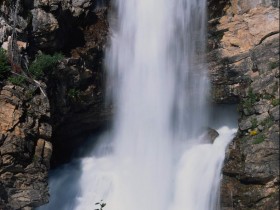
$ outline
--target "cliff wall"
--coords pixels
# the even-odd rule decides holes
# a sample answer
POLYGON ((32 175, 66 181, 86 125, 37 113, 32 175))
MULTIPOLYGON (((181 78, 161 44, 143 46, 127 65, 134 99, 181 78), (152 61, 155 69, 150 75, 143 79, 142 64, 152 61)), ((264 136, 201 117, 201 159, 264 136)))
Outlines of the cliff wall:
POLYGON ((8 73, 0 77, 0 205, 0 209, 32 209, 48 202, 49 195, 47 179, 50 166, 54 167, 68 161, 73 153, 82 143, 87 135, 104 128, 111 119, 111 108, 104 105, 104 74, 103 59, 108 30, 107 14, 108 6, 107 2, 102 0, 98 1, 85 0, 81 1, 62 1, 52 0, 48 1, 40 0, 30 1, 0 1, 0 44, 8 53, 8 59, 14 74, 8 73), (58 52, 64 54, 64 59, 60 60, 54 71, 45 72, 44 76, 38 79, 24 67, 31 64, 38 54, 52 54, 58 52), (12 80, 8 78, 18 74, 29 77, 23 82, 12 80), (12 45, 14 55, 9 54, 12 45), (23 68, 15 69, 15 64, 23 68))
MULTIPOLYGON (((107 39, 110 35, 107 15, 110 8, 109 2, 102 0, 93 1, 87 0, 73 1, 41 0, 27 1, 0 1, 0 44, 7 49, 16 30, 16 44, 22 63, 31 63, 38 53, 52 54, 60 51, 64 56, 54 71, 44 76, 40 81, 40 87, 30 83, 15 85, 5 79, 1 79, 0 86, 0 209, 32 209, 49 201, 47 181, 49 168, 68 161, 75 149, 82 143, 85 136, 92 132, 97 132, 109 126, 113 108, 104 104, 105 75, 103 62, 107 39)), ((221 190, 223 210, 238 209, 278 209, 279 175, 279 39, 279 2, 272 0, 261 1, 257 0, 235 1, 208 0, 209 17, 208 46, 207 56, 209 67, 209 73, 212 86, 212 103, 239 105, 239 129, 236 137, 228 149, 223 174, 223 181, 221 190)))
POLYGON ((243 210, 247 209, 262 210, 270 209, 275 210, 279 208, 279 8, 279 1, 231 1, 231 4, 224 6, 224 15, 209 20, 209 51, 208 56, 210 76, 212 84, 212 98, 217 103, 238 103, 239 121, 239 127, 237 135, 229 147, 223 171, 223 179, 221 189, 221 202, 223 210, 243 210))

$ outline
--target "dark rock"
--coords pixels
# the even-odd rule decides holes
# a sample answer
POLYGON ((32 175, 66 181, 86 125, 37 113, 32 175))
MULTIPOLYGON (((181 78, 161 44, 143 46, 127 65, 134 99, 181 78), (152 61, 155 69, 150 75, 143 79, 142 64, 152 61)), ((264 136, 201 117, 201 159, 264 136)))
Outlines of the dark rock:
POLYGON ((48 142, 44 144, 43 151, 39 152, 34 142, 39 136, 45 136, 50 138, 51 132, 51 127, 46 120, 50 117, 48 99, 47 101, 43 95, 36 95, 30 101, 30 98, 26 97, 24 88, 13 86, 4 86, 0 91, 0 131, 1 135, 0 154, 0 176, 1 178, 0 185, 4 188, 3 195, 0 200, 0 205, 2 209, 30 209, 43 204, 48 201, 47 174, 51 153, 51 147, 48 142), (31 173, 33 170, 26 170, 25 167, 31 164, 34 169, 36 167, 30 163, 37 160, 35 159, 34 151, 41 154, 41 162, 34 171, 36 173, 31 173), (39 119, 41 123, 39 128, 39 119))
POLYGON ((213 143, 215 140, 219 135, 219 133, 215 130, 216 129, 208 128, 207 135, 211 142, 213 143))

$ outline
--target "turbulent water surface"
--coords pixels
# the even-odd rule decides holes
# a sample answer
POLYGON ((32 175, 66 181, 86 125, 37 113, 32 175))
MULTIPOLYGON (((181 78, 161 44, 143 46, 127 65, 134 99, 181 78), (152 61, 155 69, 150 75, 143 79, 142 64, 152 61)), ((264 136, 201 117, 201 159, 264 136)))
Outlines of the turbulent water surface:
POLYGON ((110 47, 107 52, 106 63, 109 77, 108 82, 108 94, 116 109, 116 113, 111 131, 100 138, 100 144, 76 166, 69 166, 56 172, 50 182, 52 199, 50 204, 43 209, 63 209, 90 210, 95 208, 94 203, 103 200, 108 204, 104 209, 113 210, 214 210, 219 209, 218 205, 220 174, 226 147, 232 138, 235 129, 223 126, 218 127, 220 135, 212 145, 205 132, 209 123, 209 104, 206 103, 208 95, 209 85, 204 57, 205 42, 206 0, 119 0, 114 4, 117 12, 117 24, 113 25, 110 47), (68 196, 63 195, 62 187, 66 192, 68 196))

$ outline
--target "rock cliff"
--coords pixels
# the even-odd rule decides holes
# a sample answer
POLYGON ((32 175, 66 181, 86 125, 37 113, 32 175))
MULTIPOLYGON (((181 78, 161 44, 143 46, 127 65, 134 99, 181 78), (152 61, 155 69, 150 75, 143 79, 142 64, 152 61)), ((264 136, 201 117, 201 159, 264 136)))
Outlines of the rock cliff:
MULTIPOLYGON (((38 53, 52 54, 60 51, 65 57, 52 73, 40 80, 42 90, 33 84, 17 85, 2 79, 0 86, 0 209, 32 209, 49 201, 47 179, 50 166, 54 167, 69 160, 73 151, 81 144, 85 136, 93 131, 97 132, 108 126, 112 113, 112 108, 104 105, 104 96, 105 76, 103 62, 109 28, 107 17, 110 6, 106 0, 62 0, 7 1, 3 0, 0 4, 0 45, 7 50, 10 45, 12 37, 16 32, 17 48, 23 65, 32 62, 38 53)), ((237 135, 227 151, 227 156, 223 172, 223 181, 221 189, 221 201, 223 210, 238 209, 278 209, 279 174, 279 40, 279 2, 272 0, 262 1, 256 0, 232 1, 218 0, 209 0, 208 60, 210 80, 212 85, 212 99, 214 103, 233 103, 239 105, 239 129, 237 135)))
MULTIPOLYGON (((16 81, 10 81, 0 77, 0 203, 0 209, 32 209, 48 202, 49 197, 47 179, 50 165, 55 166, 67 161, 89 133, 100 130, 107 125, 111 117, 111 108, 104 107, 104 82, 103 59, 108 30, 107 15, 108 6, 106 1, 92 1, 88 0, 78 1, 36 0, 34 1, 0 1, 0 45, 7 50, 13 45, 12 40, 16 40, 15 51, 19 53, 17 62, 18 66, 30 65, 38 53, 51 54, 58 52, 64 53, 64 59, 60 61, 55 70, 46 74, 39 82, 39 87, 31 80, 20 84, 16 81)), ((9 61, 15 64, 15 60, 8 55, 9 61)), ((11 65, 15 73, 22 73, 17 69, 11 65)), ((23 76, 30 74, 27 70, 23 76)))
POLYGON ((49 123, 50 119, 50 110, 48 98, 42 95, 20 87, 11 85, 6 85, 0 89, 0 178, 0 209, 28 209, 28 207, 36 207, 48 201, 47 175, 50 164, 50 160, 52 153, 52 144, 50 141, 52 133, 52 128, 49 123))
POLYGON ((223 15, 214 18, 209 21, 209 39, 208 43, 209 51, 208 55, 210 76, 212 84, 212 98, 217 103, 234 103, 238 104, 239 119, 239 127, 237 135, 227 151, 227 156, 223 170, 223 178, 221 190, 221 199, 222 209, 228 210, 247 209, 257 209, 261 210, 268 209, 275 210, 279 208, 279 86, 279 14, 278 3, 275 1, 269 1, 262 3, 259 1, 231 1, 231 4, 225 6, 223 15))

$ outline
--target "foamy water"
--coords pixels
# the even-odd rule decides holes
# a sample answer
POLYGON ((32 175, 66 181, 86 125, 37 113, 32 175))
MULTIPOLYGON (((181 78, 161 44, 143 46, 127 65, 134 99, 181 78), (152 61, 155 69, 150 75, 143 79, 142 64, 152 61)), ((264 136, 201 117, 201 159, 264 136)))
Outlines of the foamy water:
POLYGON ((106 58, 106 64, 108 71, 108 94, 116 109, 111 135, 101 138, 99 146, 94 148, 91 154, 81 160, 79 176, 73 181, 78 187, 75 195, 71 197, 70 207, 63 209, 89 210, 94 209, 94 203, 102 200, 108 204, 104 209, 113 210, 217 210, 218 206, 220 175, 226 147, 233 137, 235 130, 228 127, 222 127, 217 130, 221 134, 212 145, 206 135, 202 137, 209 123, 209 107, 207 103, 209 84, 204 56, 205 51, 206 19, 206 0, 186 0, 119 0, 114 3, 117 11, 117 23, 112 31, 112 36, 106 58))

